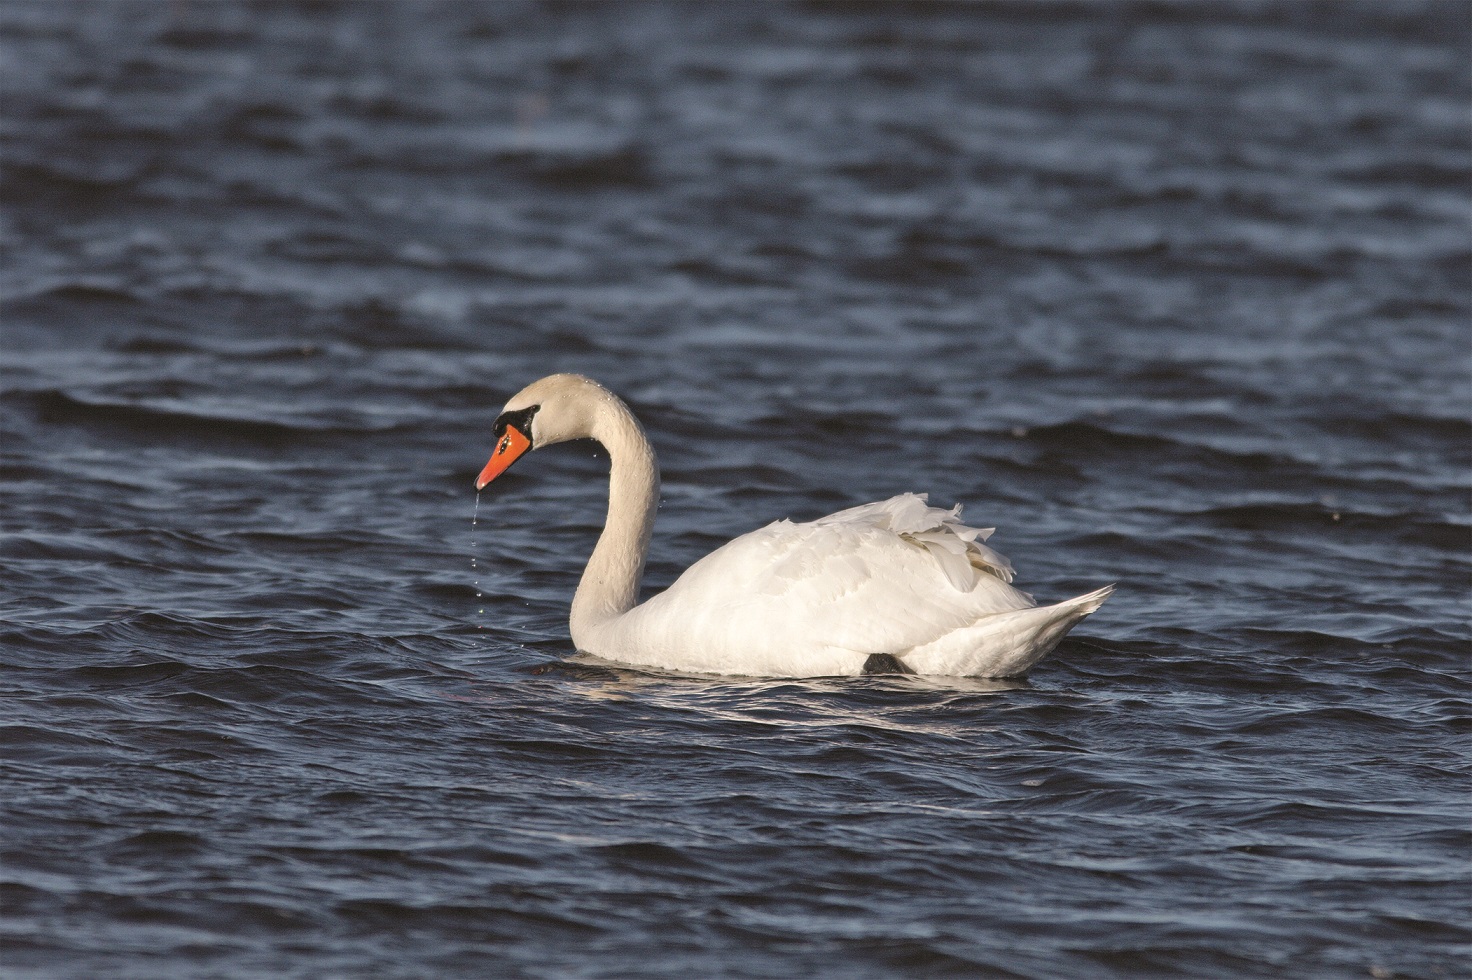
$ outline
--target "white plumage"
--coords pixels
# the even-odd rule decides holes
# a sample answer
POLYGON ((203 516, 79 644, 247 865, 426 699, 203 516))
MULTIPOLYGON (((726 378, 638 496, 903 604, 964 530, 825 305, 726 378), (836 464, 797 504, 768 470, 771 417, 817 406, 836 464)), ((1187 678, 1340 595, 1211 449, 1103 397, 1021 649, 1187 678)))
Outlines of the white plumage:
POLYGON ((1019 676, 1052 649, 1077 621, 1100 606, 1113 586, 1054 605, 1039 607, 1029 595, 1012 587, 1012 563, 985 543, 993 531, 961 524, 959 505, 949 510, 929 506, 925 494, 907 494, 841 511, 809 523, 780 521, 738 537, 695 563, 666 590, 641 605, 634 605, 658 498, 658 469, 643 430, 622 402, 595 382, 577 375, 555 375, 536 382, 511 399, 496 425, 497 450, 476 483, 482 488, 525 451, 573 438, 595 437, 606 446, 611 459, 609 516, 574 600, 570 628, 578 649, 612 660, 670 670, 761 676, 849 675, 862 673, 871 654, 889 654, 914 673, 994 677, 1019 676))

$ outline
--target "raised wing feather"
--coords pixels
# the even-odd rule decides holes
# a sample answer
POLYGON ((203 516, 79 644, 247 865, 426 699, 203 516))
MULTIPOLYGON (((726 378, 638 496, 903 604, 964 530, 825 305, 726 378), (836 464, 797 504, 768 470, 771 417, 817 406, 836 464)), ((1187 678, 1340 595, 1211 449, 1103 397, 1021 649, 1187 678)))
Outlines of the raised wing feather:
POLYGON ((957 504, 948 510, 928 506, 928 494, 906 493, 889 499, 840 511, 814 521, 814 525, 871 527, 897 534, 925 547, 934 555, 947 576, 958 589, 966 592, 975 581, 970 568, 992 573, 1009 584, 1013 579, 1015 570, 1008 559, 983 543, 994 533, 995 528, 973 528, 961 523, 962 504, 957 504))

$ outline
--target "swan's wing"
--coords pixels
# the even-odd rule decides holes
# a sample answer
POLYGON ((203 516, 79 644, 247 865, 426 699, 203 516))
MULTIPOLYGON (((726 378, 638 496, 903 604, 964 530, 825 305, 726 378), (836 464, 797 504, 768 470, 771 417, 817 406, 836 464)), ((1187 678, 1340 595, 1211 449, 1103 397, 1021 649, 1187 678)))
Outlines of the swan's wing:
POLYGON ((1005 558, 980 542, 991 532, 959 524, 959 508, 950 511, 927 507, 924 496, 907 495, 855 508, 804 524, 781 521, 739 537, 696 563, 664 593, 645 603, 646 614, 679 619, 684 633, 738 651, 773 645, 776 649, 837 648, 862 653, 898 653, 919 646, 988 614, 1032 607, 1032 598, 1010 586, 1011 565, 1005 558))
POLYGON ((1009 584, 1013 579, 1015 570, 1007 558, 984 544, 996 528, 974 528, 961 523, 962 504, 957 504, 949 510, 928 506, 928 494, 905 493, 886 500, 862 505, 832 514, 814 521, 812 525, 827 527, 871 528, 895 534, 921 545, 933 554, 952 583, 961 591, 969 591, 975 582, 973 570, 990 572, 1009 584))

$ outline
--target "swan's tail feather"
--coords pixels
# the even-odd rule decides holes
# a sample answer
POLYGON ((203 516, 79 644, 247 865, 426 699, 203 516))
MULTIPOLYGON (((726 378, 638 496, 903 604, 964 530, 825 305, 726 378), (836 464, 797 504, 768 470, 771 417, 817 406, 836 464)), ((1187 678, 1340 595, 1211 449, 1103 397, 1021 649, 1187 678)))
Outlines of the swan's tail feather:
POLYGON ((1062 606, 1071 606, 1077 610, 1080 617, 1087 615, 1099 609, 1105 600, 1111 596, 1115 589, 1115 584, 1110 584, 1092 592, 1073 598, 1057 605, 1062 606))
POLYGON ((1006 677, 1020 676, 1054 649, 1063 638, 1082 618, 1098 609, 1114 590, 1113 584, 1089 593, 1055 604, 993 614, 926 645, 907 652, 902 658, 906 666, 922 674, 942 674, 959 676, 1006 677))

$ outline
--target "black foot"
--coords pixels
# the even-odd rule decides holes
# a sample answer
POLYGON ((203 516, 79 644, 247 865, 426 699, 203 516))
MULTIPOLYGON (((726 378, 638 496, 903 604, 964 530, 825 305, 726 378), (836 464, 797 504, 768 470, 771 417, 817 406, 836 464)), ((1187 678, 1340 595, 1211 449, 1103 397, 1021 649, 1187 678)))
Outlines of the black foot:
POLYGON ((882 674, 914 674, 912 670, 908 668, 895 656, 888 654, 872 654, 866 659, 862 671, 863 675, 882 674))

